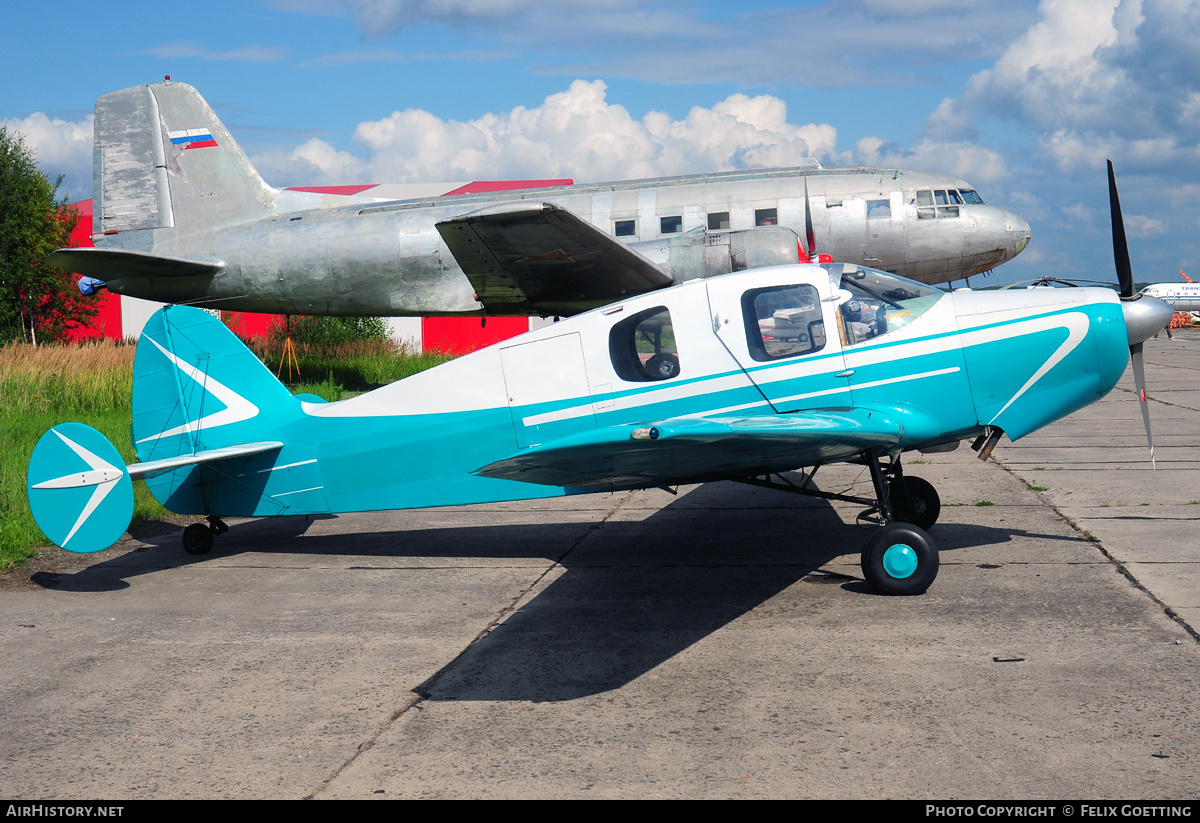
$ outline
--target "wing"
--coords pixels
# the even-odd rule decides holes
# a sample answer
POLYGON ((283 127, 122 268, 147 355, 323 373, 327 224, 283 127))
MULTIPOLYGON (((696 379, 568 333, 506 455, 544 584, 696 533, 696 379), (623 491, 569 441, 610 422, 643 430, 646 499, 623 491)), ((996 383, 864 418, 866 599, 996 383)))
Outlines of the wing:
POLYGON ((725 475, 784 471, 821 462, 834 462, 849 459, 871 447, 889 448, 899 443, 904 427, 876 410, 855 408, 832 408, 768 417, 677 419, 660 422, 602 428, 531 447, 473 472, 477 475, 548 485, 604 489, 637 488, 702 481, 725 475))
POLYGON ((672 275, 651 261, 570 212, 549 204, 520 203, 482 210, 438 223, 437 228, 474 288, 477 299, 493 314, 569 315, 673 284, 672 275))
POLYGON ((105 280, 141 276, 189 276, 221 273, 226 265, 223 260, 213 257, 177 257, 141 252, 113 249, 85 248, 58 249, 46 257, 46 263, 52 266, 98 279, 105 280))

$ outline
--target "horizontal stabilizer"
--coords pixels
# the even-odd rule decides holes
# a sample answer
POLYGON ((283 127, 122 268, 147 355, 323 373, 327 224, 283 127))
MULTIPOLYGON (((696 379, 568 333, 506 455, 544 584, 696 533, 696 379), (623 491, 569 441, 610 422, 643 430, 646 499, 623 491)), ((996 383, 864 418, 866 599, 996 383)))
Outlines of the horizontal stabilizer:
POLYGON ((222 460, 235 457, 243 457, 280 449, 285 444, 277 441, 265 441, 205 450, 192 454, 187 454, 129 465, 127 470, 132 480, 136 480, 154 476, 160 473, 183 467, 222 460))
POLYGON ((226 262, 216 257, 198 256, 178 257, 116 249, 86 248, 58 249, 46 257, 46 264, 105 281, 131 277, 173 277, 207 275, 215 275, 225 270, 226 262))
POLYGON ((436 226, 488 312, 499 315, 521 314, 568 315, 673 284, 672 275, 637 252, 572 213, 551 204, 519 203, 479 211, 441 222, 436 226))
POLYGON ((888 449, 900 441, 904 427, 875 409, 835 408, 769 417, 674 419, 661 422, 601 428, 535 446, 477 470, 476 475, 548 485, 581 487, 592 489, 638 488, 714 479, 722 476, 785 471, 821 462, 847 459, 873 447, 888 449))
POLYGON ((31 512, 39 528, 55 544, 75 553, 89 553, 102 550, 118 540, 128 527, 134 509, 134 499, 131 481, 118 451, 100 432, 84 424, 69 422, 54 426, 42 436, 32 453, 27 471, 27 491, 31 512))

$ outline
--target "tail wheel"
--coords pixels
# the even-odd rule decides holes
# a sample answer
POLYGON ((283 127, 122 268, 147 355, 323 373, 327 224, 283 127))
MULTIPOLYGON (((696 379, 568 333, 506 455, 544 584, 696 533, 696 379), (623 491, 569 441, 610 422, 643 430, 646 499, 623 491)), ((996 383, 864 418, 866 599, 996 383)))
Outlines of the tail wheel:
POLYGON ((182 539, 184 549, 188 553, 194 555, 204 555, 210 553, 213 543, 213 532, 206 523, 197 523, 188 526, 184 531, 182 539))
POLYGON ((938 551, 931 537, 917 526, 901 523, 893 523, 881 528, 873 534, 862 553, 861 567, 868 584, 878 593, 886 595, 914 595, 924 593, 936 578, 939 567, 938 551))
POLYGON ((922 478, 913 476, 904 476, 902 479, 892 479, 890 499, 895 519, 900 522, 914 525, 923 530, 929 530, 937 521, 940 514, 940 498, 934 486, 922 478), (900 481, 904 483, 904 489, 899 488, 900 481))

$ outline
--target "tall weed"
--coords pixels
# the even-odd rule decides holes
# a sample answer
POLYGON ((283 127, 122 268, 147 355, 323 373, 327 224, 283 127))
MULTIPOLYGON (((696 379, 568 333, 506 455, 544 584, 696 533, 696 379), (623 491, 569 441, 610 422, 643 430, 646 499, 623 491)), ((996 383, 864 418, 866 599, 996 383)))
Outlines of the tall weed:
MULTIPOLYGON (((10 569, 48 543, 30 516, 25 488, 27 465, 34 446, 45 431, 58 423, 74 420, 93 426, 110 440, 129 464, 137 460, 130 439, 132 378, 135 347, 129 343, 103 340, 72 346, 31 346, 17 342, 0 347, 0 458, 0 572, 10 569)), ((327 346, 300 343, 296 348, 301 373, 310 381, 289 384, 294 393, 312 393, 334 402, 348 391, 362 391, 395 381, 452 359, 446 355, 427 355, 413 352, 390 341, 370 341, 327 346)), ((151 497, 144 483, 135 483, 135 522, 161 517, 169 513, 151 497)), ((257 339, 247 344, 274 373, 279 368, 283 347, 257 339)))

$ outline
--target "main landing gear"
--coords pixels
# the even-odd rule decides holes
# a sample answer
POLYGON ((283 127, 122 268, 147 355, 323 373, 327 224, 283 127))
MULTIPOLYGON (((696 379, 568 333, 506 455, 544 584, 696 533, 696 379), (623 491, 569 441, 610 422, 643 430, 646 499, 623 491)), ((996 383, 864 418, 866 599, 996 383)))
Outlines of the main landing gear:
POLYGON ((186 552, 193 555, 206 555, 211 551, 214 537, 228 532, 228 527, 219 517, 208 515, 206 523, 200 523, 192 524, 185 528, 182 538, 183 546, 186 552))
POLYGON ((808 487, 819 466, 807 474, 802 485, 798 486, 777 475, 774 482, 769 475, 763 478, 729 477, 740 482, 826 499, 863 504, 868 507, 857 517, 860 523, 876 524, 880 527, 870 538, 861 554, 861 567, 865 580, 876 592, 886 595, 914 595, 924 593, 936 578, 939 568, 939 556, 936 544, 927 532, 936 522, 940 513, 940 499, 934 487, 920 477, 904 477, 899 458, 889 458, 886 464, 881 463, 879 451, 871 450, 860 455, 858 461, 867 465, 871 473, 875 494, 874 499, 826 492, 808 487))

